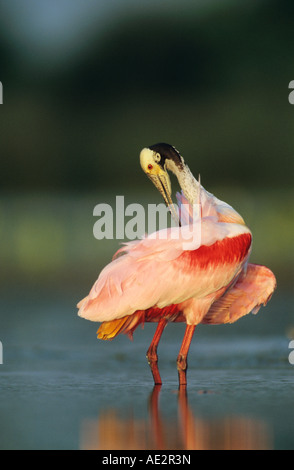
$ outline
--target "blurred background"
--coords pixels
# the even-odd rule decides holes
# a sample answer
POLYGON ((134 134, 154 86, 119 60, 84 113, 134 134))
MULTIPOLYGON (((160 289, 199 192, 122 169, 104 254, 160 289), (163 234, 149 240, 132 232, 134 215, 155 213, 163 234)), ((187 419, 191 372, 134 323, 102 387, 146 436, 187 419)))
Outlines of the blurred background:
POLYGON ((195 175, 200 174, 204 186, 240 211, 254 234, 253 260, 270 265, 277 275, 280 288, 293 286, 294 236, 293 197, 294 107, 288 103, 288 84, 294 77, 293 65, 294 45, 293 39, 294 7, 290 0, 218 1, 174 1, 64 0, 0 1, 0 76, 4 91, 4 103, 1 107, 0 237, 1 281, 5 284, 16 283, 52 284, 87 289, 119 243, 95 240, 92 233, 94 222, 93 207, 100 202, 114 203, 116 195, 124 195, 129 202, 162 202, 140 169, 138 157, 141 148, 159 141, 169 142, 179 149, 195 175))
MULTIPOLYGON (((294 4, 292 0, 221 0, 95 0, 0 0, 0 80, 3 85, 3 103, 0 107, 0 229, 1 295, 0 338, 4 346, 3 372, 20 367, 31 369, 34 358, 37 369, 52 365, 52 343, 57 350, 63 342, 68 351, 82 350, 91 337, 91 354, 96 355, 107 345, 95 339, 96 326, 76 317, 76 303, 86 295, 101 270, 119 246, 120 240, 96 240, 93 235, 95 205, 101 203, 115 204, 115 195, 125 195, 126 203, 159 203, 162 199, 140 169, 139 153, 142 148, 157 142, 169 142, 179 150, 195 175, 201 174, 201 181, 205 188, 230 204, 241 213, 253 233, 252 262, 268 265, 277 276, 278 289, 263 315, 249 321, 242 319, 236 330, 262 333, 271 330, 293 338, 294 224, 294 106, 288 102, 289 82, 294 79, 294 4), (31 346, 38 347, 32 354, 27 352, 31 346), (16 345, 23 347, 16 355, 16 345)), ((118 351, 113 361, 123 360, 118 351)), ((127 344, 118 338, 118 348, 127 344)), ((283 355, 287 365, 287 343, 283 355)), ((146 348, 152 335, 149 331, 146 341, 146 348)))

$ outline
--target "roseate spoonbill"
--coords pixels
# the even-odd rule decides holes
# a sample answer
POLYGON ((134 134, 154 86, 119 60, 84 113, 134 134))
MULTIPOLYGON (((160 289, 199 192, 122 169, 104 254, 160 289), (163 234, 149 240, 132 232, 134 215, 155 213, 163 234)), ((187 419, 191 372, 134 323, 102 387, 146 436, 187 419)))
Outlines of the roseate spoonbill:
POLYGON ((270 298, 276 286, 275 275, 265 266, 248 263, 251 248, 252 236, 243 219, 233 208, 206 191, 194 177, 178 151, 170 145, 162 143, 143 149, 140 154, 141 167, 158 189, 172 212, 176 216, 171 197, 171 185, 167 170, 173 172, 177 178, 182 191, 177 197, 181 216, 182 226, 166 229, 164 238, 150 235, 142 239, 125 243, 116 253, 112 261, 103 269, 88 296, 78 303, 80 317, 93 321, 102 322, 97 333, 99 339, 111 339, 121 333, 126 333, 131 337, 139 324, 146 322, 154 322, 158 324, 147 354, 147 358, 156 385, 162 383, 158 368, 157 346, 167 322, 186 322, 186 329, 177 360, 180 387, 186 384, 187 357, 191 341, 196 325, 232 323, 250 312, 257 313, 261 305, 265 305, 270 298), (200 243, 191 248, 186 241, 192 240, 194 227, 199 231, 200 218, 200 243), (197 225, 192 217, 192 205, 197 204, 201 207, 197 225))

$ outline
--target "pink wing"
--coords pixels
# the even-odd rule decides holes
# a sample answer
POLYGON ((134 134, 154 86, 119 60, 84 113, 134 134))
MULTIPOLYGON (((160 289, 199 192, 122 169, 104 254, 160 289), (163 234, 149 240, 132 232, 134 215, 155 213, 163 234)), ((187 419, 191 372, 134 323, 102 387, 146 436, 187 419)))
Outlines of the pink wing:
POLYGON ((274 275, 267 267, 253 264, 248 264, 246 268, 243 270, 234 286, 229 289, 222 297, 213 304, 201 323, 216 324, 233 323, 243 316, 251 312, 256 314, 261 305, 266 305, 276 287, 276 280, 274 275))
POLYGON ((174 227, 166 231, 167 239, 160 239, 150 236, 145 239, 128 243, 124 250, 126 254, 114 260, 104 268, 88 296, 78 304, 80 316, 93 321, 109 321, 129 315, 138 310, 145 310, 154 306, 162 308, 172 304, 182 303, 189 299, 203 299, 207 296, 212 299, 213 294, 228 286, 240 272, 249 254, 251 243, 251 235, 249 229, 238 224, 220 223, 211 217, 201 219, 201 246, 197 249, 193 250, 182 248, 187 244, 191 226, 179 228, 174 227))

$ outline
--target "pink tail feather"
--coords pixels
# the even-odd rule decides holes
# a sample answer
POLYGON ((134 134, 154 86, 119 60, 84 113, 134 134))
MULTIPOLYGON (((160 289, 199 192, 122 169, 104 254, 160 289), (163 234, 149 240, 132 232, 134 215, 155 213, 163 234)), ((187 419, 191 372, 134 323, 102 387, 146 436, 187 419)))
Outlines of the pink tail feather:
POLYGON ((235 285, 228 290, 223 296, 212 305, 202 322, 206 324, 217 324, 232 323, 247 314, 251 312, 255 314, 257 313, 261 305, 265 305, 270 299, 276 286, 276 280, 274 275, 269 269, 264 266, 252 264, 248 264, 239 277, 235 285))

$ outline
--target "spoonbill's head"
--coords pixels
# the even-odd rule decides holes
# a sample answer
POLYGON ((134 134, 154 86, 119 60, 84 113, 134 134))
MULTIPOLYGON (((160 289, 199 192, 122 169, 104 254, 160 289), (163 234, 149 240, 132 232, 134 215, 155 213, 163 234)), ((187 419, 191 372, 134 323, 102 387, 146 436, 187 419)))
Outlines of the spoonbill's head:
POLYGON ((171 145, 164 143, 159 143, 142 149, 140 156, 140 163, 143 170, 153 183, 163 197, 165 202, 170 209, 173 215, 178 219, 178 216, 173 212, 175 211, 171 196, 172 194, 170 178, 167 170, 172 171, 175 175, 184 170, 184 160, 176 149, 171 145))

